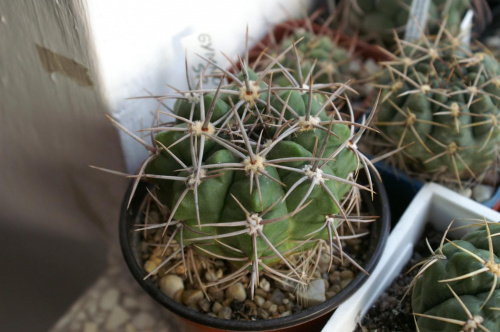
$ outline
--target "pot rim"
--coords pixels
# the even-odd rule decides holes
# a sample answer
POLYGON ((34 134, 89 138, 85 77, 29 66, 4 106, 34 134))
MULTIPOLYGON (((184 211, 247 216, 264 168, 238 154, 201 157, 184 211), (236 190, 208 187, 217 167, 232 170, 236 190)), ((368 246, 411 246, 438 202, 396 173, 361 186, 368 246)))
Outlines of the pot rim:
MULTIPOLYGON (((242 331, 253 330, 258 331, 285 328, 301 324, 327 314, 336 308, 357 290, 369 277, 363 273, 358 272, 352 281, 339 293, 322 303, 289 316, 272 319, 251 321, 239 320, 227 320, 214 317, 192 310, 168 297, 158 288, 151 279, 143 280, 147 274, 140 263, 141 259, 131 244, 134 237, 138 239, 138 232, 132 230, 146 192, 147 183, 141 182, 138 187, 128 210, 127 209, 128 200, 133 188, 133 183, 129 186, 123 202, 120 216, 119 231, 121 249, 127 265, 133 276, 144 290, 159 303, 176 314, 192 322, 214 328, 242 331)), ((362 192, 366 196, 364 200, 369 208, 378 210, 380 217, 373 223, 370 238, 371 242, 379 240, 376 244, 371 243, 372 252, 363 267, 369 274, 373 271, 382 253, 389 234, 390 222, 390 212, 388 198, 384 187, 378 177, 372 174, 375 194, 373 203, 367 202, 368 193, 362 192), (374 229, 379 231, 377 233, 373 232, 374 229)))

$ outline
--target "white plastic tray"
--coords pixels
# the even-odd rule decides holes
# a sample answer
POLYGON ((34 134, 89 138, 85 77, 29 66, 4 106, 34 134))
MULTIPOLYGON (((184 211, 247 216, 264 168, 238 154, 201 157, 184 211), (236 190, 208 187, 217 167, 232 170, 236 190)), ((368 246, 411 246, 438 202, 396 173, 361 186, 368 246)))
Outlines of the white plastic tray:
MULTIPOLYGON (((415 243, 421 236, 426 223, 430 221, 437 230, 444 231, 452 220, 456 219, 454 226, 466 225, 467 220, 461 220, 457 218, 485 218, 490 221, 500 222, 500 213, 499 213, 440 185, 433 183, 428 183, 417 194, 391 233, 378 265, 368 279, 358 291, 344 303, 338 307, 324 328, 322 332, 348 332, 354 330, 362 318, 378 298, 399 274, 411 257, 415 243)), ((456 231, 452 234, 457 237, 461 236, 460 232, 456 231)))

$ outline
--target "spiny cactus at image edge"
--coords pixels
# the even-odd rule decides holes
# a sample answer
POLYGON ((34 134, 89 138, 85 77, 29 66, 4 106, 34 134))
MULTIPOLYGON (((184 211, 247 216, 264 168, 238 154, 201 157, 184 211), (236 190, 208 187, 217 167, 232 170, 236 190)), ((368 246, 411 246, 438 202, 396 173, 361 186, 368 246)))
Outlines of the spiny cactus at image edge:
POLYGON ((481 52, 471 52, 460 40, 461 36, 454 36, 442 28, 437 35, 414 42, 409 42, 397 39, 399 50, 392 60, 383 62, 384 71, 375 86, 382 89, 381 105, 376 117, 376 125, 388 141, 398 148, 409 145, 402 153, 404 163, 401 168, 422 175, 424 179, 458 184, 457 187, 462 187, 462 180, 472 179, 478 182, 479 176, 491 168, 497 168, 500 145, 499 107, 500 99, 500 64, 485 51, 481 52))
POLYGON ((439 247, 429 259, 425 261, 414 281, 412 306, 418 328, 421 332, 442 331, 500 331, 500 224, 485 222, 476 225, 477 229, 467 234, 460 240, 449 241, 445 244, 446 233, 439 247))

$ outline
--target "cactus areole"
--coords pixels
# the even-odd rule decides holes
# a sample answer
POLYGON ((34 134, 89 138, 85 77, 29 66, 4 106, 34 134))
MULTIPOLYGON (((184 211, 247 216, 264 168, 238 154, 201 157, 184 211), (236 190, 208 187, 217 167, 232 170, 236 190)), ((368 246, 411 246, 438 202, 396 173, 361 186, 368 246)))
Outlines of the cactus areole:
MULTIPOLYGON (((298 86, 292 79, 287 86, 273 86, 272 76, 276 69, 274 61, 266 70, 256 73, 242 63, 243 70, 237 75, 218 67, 222 74, 221 83, 217 89, 204 88, 200 85, 172 96, 156 97, 161 108, 164 99, 173 98, 177 100, 172 112, 162 111, 157 115, 171 120, 167 124, 160 120, 154 127, 146 129, 154 139, 151 145, 136 137, 150 152, 131 189, 130 207, 133 211, 136 199, 133 195, 141 178, 154 185, 147 196, 152 197, 164 214, 160 224, 144 225, 142 229, 163 228, 165 233, 159 245, 167 246, 174 243, 178 249, 171 255, 182 254, 183 261, 187 249, 215 259, 224 259, 232 265, 236 277, 249 273, 252 296, 259 279, 259 273, 278 279, 307 284, 311 277, 291 257, 319 245, 326 245, 332 261, 335 257, 352 260, 342 250, 340 228, 352 230, 351 219, 364 220, 364 216, 352 214, 359 208, 361 194, 380 203, 385 197, 379 182, 367 171, 373 167, 367 158, 357 150, 357 143, 368 126, 349 121, 353 111, 345 95, 346 88, 342 83, 325 91, 316 85, 298 86), (342 106, 350 116, 340 113, 342 106)), ((149 293, 154 286, 148 284, 148 277, 156 272, 137 271, 137 255, 132 249, 123 248, 134 275, 149 293)), ((383 214, 384 223, 387 222, 387 205, 376 209, 366 201, 372 216, 383 214)), ((128 230, 122 231, 122 247, 130 246, 133 237, 128 230)), ((204 324, 212 325, 221 320, 207 316, 200 319, 204 324)), ((174 302, 162 295, 155 296, 164 303, 174 302)), ((376 223, 376 237, 380 236, 380 219, 376 223)), ((182 315, 186 308, 169 308, 182 315)), ((247 329, 246 325, 238 326, 228 325, 227 328, 247 329)), ((311 318, 311 313, 298 317, 303 321, 311 318)), ((278 325, 291 319, 284 316, 278 325)), ((376 259, 372 258, 368 265, 372 268, 376 259)), ((128 211, 122 217, 130 219, 128 211)))
POLYGON ((413 292, 412 307, 416 317, 419 330, 423 332, 438 331, 500 331, 500 225, 491 223, 467 234, 460 240, 452 241, 441 246, 422 269, 418 275, 413 292))

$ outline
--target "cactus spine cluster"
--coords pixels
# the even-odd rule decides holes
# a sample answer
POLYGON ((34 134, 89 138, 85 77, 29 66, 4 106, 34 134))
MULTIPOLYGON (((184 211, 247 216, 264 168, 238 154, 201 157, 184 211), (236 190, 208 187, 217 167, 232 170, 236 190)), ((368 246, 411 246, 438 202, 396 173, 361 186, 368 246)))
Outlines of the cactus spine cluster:
MULTIPOLYGON (((155 96, 160 105, 169 97, 176 100, 173 112, 159 111, 159 115, 170 117, 173 121, 145 129, 154 135, 152 145, 131 133, 151 154, 143 164, 136 178, 149 180, 155 184, 152 200, 158 204, 163 215, 161 223, 144 225, 140 230, 165 230, 157 245, 166 248, 173 245, 175 250, 151 271, 148 277, 154 274, 175 256, 181 256, 187 270, 193 265, 188 262, 193 251, 211 258, 225 259, 233 265, 235 272, 217 282, 234 282, 251 272, 252 294, 259 281, 259 271, 282 282, 288 280, 303 284, 311 280, 311 264, 318 264, 316 259, 296 260, 292 255, 308 249, 326 247, 330 255, 330 267, 334 257, 351 260, 342 250, 341 246, 344 230, 353 236, 352 221, 370 221, 373 217, 350 216, 350 212, 359 208, 359 190, 367 190, 373 193, 371 179, 366 187, 356 182, 360 168, 373 168, 368 159, 357 150, 357 143, 368 126, 345 120, 337 105, 342 104, 352 116, 352 109, 344 93, 348 87, 343 84, 336 84, 333 90, 322 90, 326 85, 300 85, 294 81, 285 86, 274 86, 272 76, 280 69, 288 78, 292 75, 274 59, 263 71, 255 73, 240 59, 241 71, 236 75, 205 58, 208 65, 216 67, 222 77, 218 88, 191 87, 172 96, 155 96)), ((287 48, 278 58, 290 51, 296 44, 287 48)))
POLYGON ((462 179, 477 179, 478 175, 497 164, 500 138, 499 116, 500 90, 500 67, 497 61, 485 52, 472 52, 462 45, 459 39, 442 28, 435 38, 426 37, 414 43, 398 40, 399 54, 394 56, 393 60, 381 64, 386 67, 377 84, 382 90, 382 104, 377 115, 377 125, 389 141, 399 148, 409 145, 402 154, 407 165, 403 168, 418 173, 428 180, 438 180, 462 186, 462 179))
POLYGON ((417 275, 413 290, 412 306, 419 331, 427 332, 434 331, 500 331, 500 224, 485 222, 485 225, 467 234, 460 240, 454 240, 443 245, 444 239, 436 252, 425 263, 417 275))

